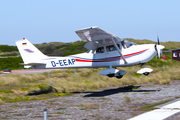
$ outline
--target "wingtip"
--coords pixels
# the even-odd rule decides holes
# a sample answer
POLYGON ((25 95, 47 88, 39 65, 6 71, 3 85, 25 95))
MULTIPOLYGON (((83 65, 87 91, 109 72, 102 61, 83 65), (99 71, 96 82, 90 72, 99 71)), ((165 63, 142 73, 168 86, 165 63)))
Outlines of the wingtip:
POLYGON ((92 26, 90 27, 84 28, 74 31, 76 32, 88 29, 99 28, 98 26, 92 26))

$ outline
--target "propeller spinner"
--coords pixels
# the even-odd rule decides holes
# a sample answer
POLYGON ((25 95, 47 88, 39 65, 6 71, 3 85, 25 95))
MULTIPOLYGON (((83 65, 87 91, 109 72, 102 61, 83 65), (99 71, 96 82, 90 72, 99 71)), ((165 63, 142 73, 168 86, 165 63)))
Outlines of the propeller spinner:
POLYGON ((157 52, 160 59, 160 53, 162 56, 162 49, 166 48, 162 45, 160 45, 159 38, 157 35, 157 43, 155 45, 155 49, 157 52))

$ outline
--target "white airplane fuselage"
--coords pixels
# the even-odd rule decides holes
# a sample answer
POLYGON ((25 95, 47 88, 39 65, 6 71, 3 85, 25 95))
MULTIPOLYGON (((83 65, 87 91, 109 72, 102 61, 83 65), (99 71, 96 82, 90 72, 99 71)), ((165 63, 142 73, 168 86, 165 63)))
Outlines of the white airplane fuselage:
MULTIPOLYGON (((85 48, 90 50, 88 52, 69 56, 65 57, 53 57, 44 55, 41 51, 40 51, 31 43, 26 39, 20 40, 15 42, 21 55, 24 63, 21 64, 26 68, 45 69, 50 69, 73 68, 94 68, 107 67, 110 69, 103 70, 99 72, 100 75, 104 75, 110 77, 116 77, 120 79, 121 78, 127 73, 126 71, 114 69, 113 67, 122 67, 135 65, 139 64, 143 64, 149 61, 150 60, 158 53, 158 54, 160 58, 160 52, 165 47, 159 44, 159 38, 157 44, 146 44, 138 45, 127 40, 124 40, 108 32, 103 30, 98 27, 89 27, 91 28, 87 28, 75 31, 77 35, 82 39, 80 40, 87 42, 84 46, 85 48)), ((142 74, 148 75, 153 70, 149 69, 141 69, 139 73, 144 73, 142 74)))
POLYGON ((89 68, 108 67, 121 67, 135 65, 148 62, 150 60, 157 54, 157 51, 155 49, 155 45, 153 44, 144 44, 142 45, 132 45, 131 47, 124 49, 122 47, 122 53, 127 62, 127 64, 123 61, 117 50, 108 52, 107 53, 106 49, 104 53, 94 53, 91 51, 87 53, 83 53, 69 56, 65 57, 47 57, 40 59, 41 63, 45 63, 43 64, 34 66, 35 69, 50 68, 48 69, 55 68, 53 69, 64 68, 89 68))

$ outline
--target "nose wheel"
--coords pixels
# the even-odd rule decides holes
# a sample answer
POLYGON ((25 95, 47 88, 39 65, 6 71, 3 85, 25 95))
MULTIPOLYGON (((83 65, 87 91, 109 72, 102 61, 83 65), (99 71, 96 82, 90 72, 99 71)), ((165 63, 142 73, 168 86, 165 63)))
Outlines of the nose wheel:
POLYGON ((136 72, 139 74, 142 74, 147 76, 148 75, 154 70, 150 68, 144 68, 136 72))
POLYGON ((146 73, 142 73, 147 76, 148 74, 149 76, 149 72, 144 72, 146 73))

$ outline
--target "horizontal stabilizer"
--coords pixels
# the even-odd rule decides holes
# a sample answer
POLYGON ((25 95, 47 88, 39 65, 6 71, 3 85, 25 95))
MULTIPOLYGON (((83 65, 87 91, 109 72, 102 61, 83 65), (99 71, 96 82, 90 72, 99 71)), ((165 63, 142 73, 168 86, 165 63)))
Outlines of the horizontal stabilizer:
POLYGON ((20 63, 19 65, 29 66, 34 65, 45 65, 45 63, 27 63, 29 64, 20 63))

